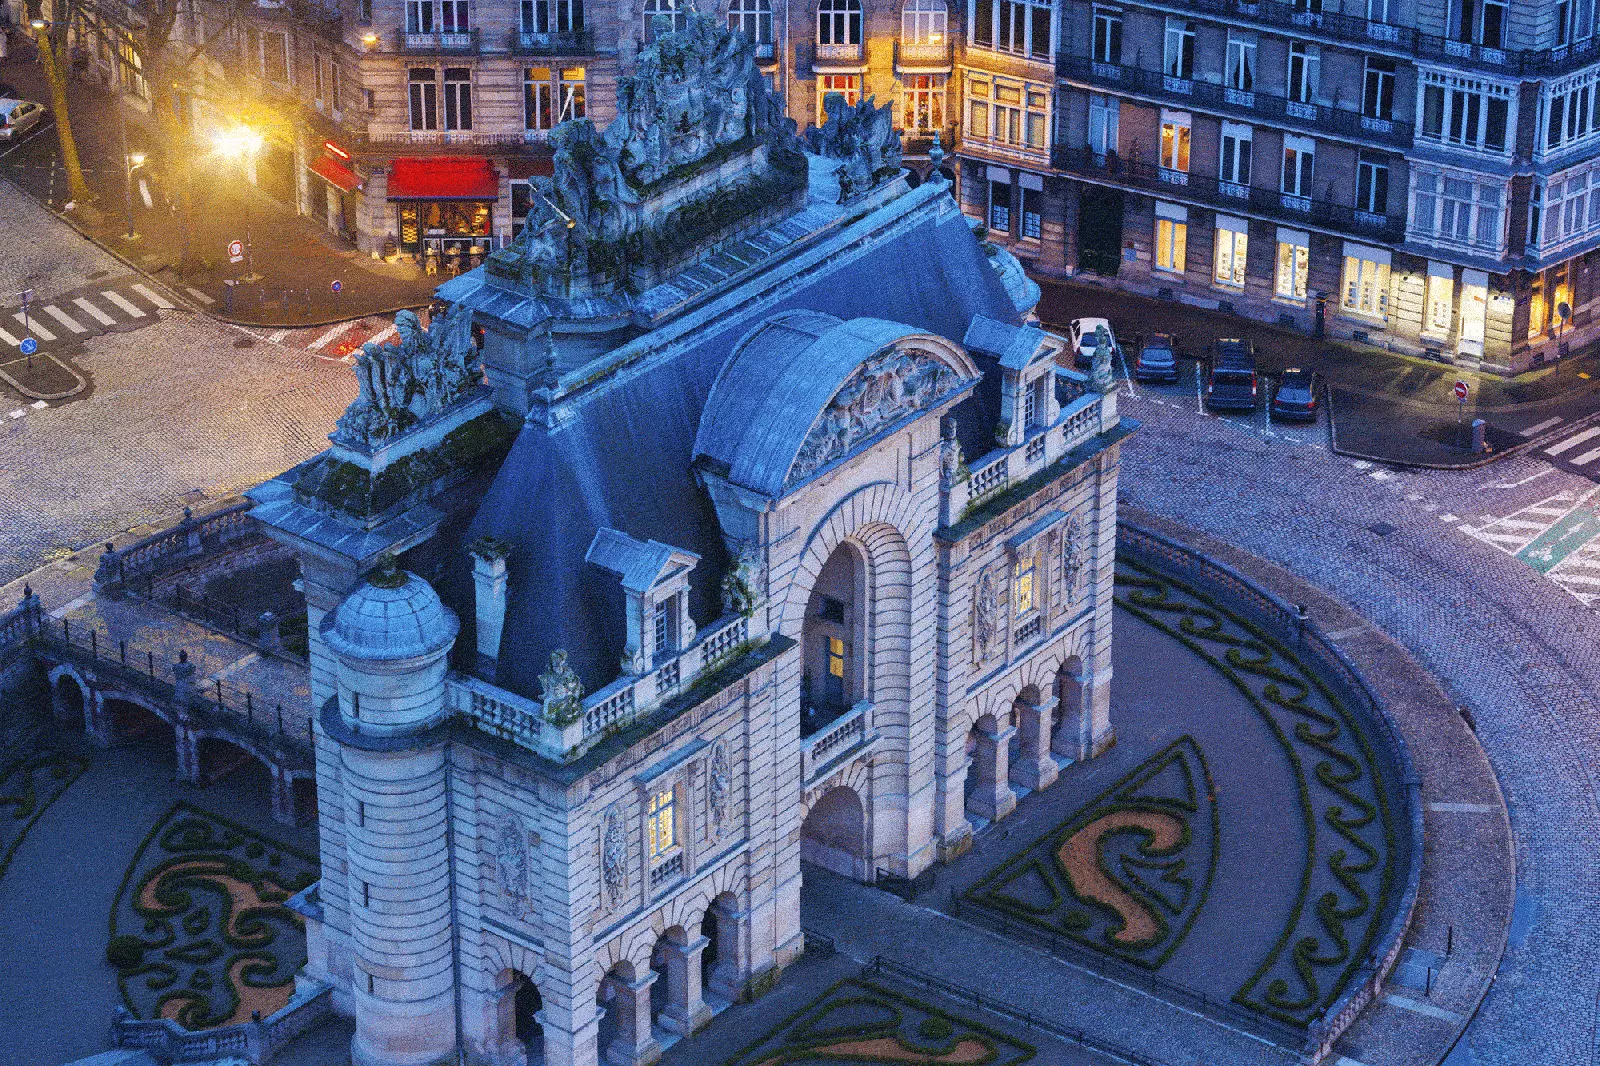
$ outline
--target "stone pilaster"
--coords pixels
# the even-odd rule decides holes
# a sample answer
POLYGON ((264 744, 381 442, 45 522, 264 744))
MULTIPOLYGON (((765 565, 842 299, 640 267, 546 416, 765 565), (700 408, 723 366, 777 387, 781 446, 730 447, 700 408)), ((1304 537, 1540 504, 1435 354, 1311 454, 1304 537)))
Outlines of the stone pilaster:
POLYGON ((605 1050, 604 1061, 611 1066, 650 1066, 661 1058, 661 1049, 652 1032, 651 1001, 651 990, 659 976, 655 971, 647 971, 639 980, 630 982, 612 978, 615 995, 611 1008, 615 1013, 615 1038, 605 1050))
POLYGON ((668 1002, 661 1015, 660 1024, 669 1031, 688 1036, 711 1018, 711 1011, 704 1002, 701 984, 701 963, 703 951, 710 943, 705 936, 696 936, 681 944, 668 940, 665 946, 668 987, 668 1002))
POLYGON ((1008 783, 1009 741, 1016 731, 1011 727, 999 728, 992 732, 980 728, 977 733, 977 751, 974 758, 974 770, 978 775, 977 785, 968 802, 969 809, 981 817, 994 821, 1004 818, 1016 807, 1016 796, 1008 783))
POLYGON ((1059 768, 1051 754, 1051 724, 1057 700, 1053 697, 1045 697, 1034 703, 1019 701, 1017 705, 1020 748, 1018 760, 1010 769, 1010 779, 1015 783, 1031 790, 1045 789, 1054 783, 1059 773, 1059 768))

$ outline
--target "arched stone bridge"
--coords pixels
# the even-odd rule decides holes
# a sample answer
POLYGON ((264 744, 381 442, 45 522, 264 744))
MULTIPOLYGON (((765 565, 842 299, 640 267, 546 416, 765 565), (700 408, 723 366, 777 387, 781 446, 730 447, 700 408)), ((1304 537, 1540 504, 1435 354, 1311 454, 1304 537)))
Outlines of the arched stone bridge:
POLYGON ((18 609, 0 618, 0 652, 30 654, 49 681, 53 717, 60 727, 82 728, 91 742, 106 748, 154 734, 171 736, 180 780, 198 785, 209 784, 251 758, 263 764, 271 777, 271 810, 276 820, 293 825, 315 815, 315 761, 310 735, 285 726, 281 709, 259 703, 251 693, 217 684, 196 686, 195 667, 183 652, 176 663, 44 615, 37 596, 27 594, 18 609))

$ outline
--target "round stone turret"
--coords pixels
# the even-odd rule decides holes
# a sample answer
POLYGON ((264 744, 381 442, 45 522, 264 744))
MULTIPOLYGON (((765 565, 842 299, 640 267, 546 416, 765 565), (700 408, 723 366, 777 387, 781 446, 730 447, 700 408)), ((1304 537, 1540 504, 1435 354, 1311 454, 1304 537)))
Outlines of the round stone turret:
POLYGON ((348 724, 359 732, 383 735, 423 728, 437 722, 445 711, 443 682, 449 653, 460 630, 459 621, 424 579, 393 566, 392 560, 376 571, 323 620, 323 640, 338 660, 337 683, 340 712, 348 724))

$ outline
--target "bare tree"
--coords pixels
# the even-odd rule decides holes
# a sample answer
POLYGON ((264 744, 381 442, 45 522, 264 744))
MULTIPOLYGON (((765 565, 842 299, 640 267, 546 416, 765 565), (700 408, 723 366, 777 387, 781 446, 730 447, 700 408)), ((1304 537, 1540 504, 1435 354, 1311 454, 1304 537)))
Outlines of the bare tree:
POLYGON ((30 24, 43 27, 34 31, 41 62, 51 97, 51 104, 64 166, 67 175, 69 198, 80 203, 88 203, 94 197, 84 178, 69 111, 66 87, 69 33, 79 10, 77 0, 49 0, 49 10, 45 9, 45 0, 25 0, 25 12, 30 24))

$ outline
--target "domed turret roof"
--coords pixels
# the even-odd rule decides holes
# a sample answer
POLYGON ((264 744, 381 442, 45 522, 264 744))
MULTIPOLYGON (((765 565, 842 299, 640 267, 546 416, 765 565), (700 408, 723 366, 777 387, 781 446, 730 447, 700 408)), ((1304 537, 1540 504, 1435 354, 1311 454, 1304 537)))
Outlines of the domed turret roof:
POLYGON ((460 629, 458 617, 444 605, 429 583, 408 571, 395 569, 377 571, 341 603, 323 629, 326 642, 337 655, 370 660, 394 660, 418 657, 445 650, 452 644, 460 629))

